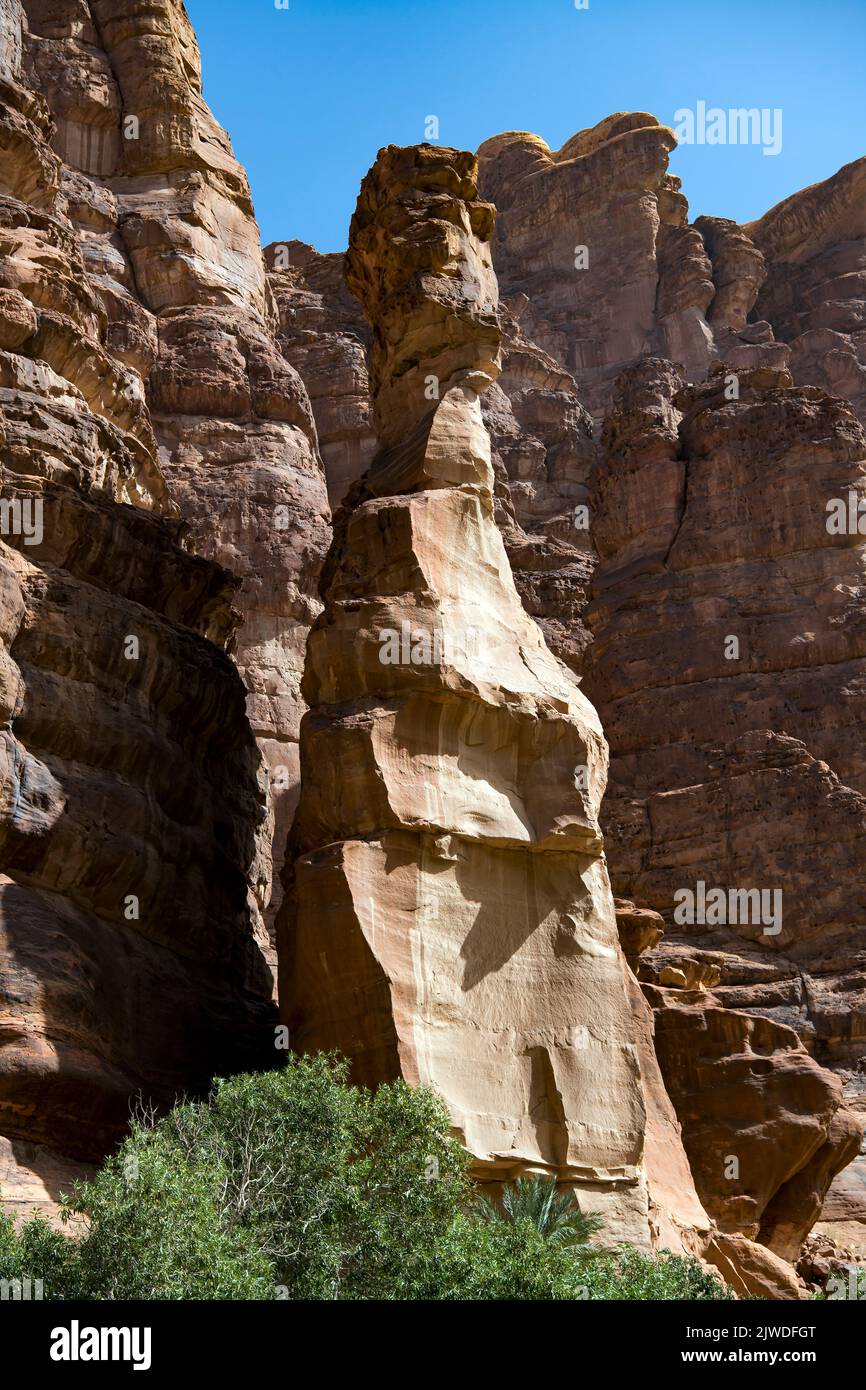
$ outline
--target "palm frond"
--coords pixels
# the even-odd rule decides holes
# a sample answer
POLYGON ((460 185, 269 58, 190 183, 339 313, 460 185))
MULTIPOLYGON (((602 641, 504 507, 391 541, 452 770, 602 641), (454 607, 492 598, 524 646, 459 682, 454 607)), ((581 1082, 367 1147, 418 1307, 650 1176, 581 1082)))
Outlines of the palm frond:
POLYGON ((529 1222, 541 1235, 555 1243, 567 1248, 586 1245, 590 1237, 604 1225, 599 1216, 582 1212, 572 1193, 559 1193, 555 1179, 520 1178, 504 1187, 501 1207, 492 1199, 479 1191, 471 1209, 477 1216, 486 1221, 529 1222))

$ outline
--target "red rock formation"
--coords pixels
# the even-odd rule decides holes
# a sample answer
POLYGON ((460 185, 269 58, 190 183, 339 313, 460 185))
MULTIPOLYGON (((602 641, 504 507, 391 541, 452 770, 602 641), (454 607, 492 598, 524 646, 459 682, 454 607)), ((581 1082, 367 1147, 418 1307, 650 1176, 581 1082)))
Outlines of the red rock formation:
POLYGON ((699 992, 646 989, 656 1008, 655 1045, 661 1071, 680 1121, 691 1170, 703 1204, 723 1232, 741 1233, 760 1241, 782 1258, 795 1263, 803 1240, 820 1213, 822 1201, 834 1174, 850 1161, 859 1148, 860 1126, 853 1115, 840 1106, 843 1083, 832 1073, 816 1065, 792 1030, 760 1016, 711 1004, 699 992))
MULTIPOLYGON (((298 692, 307 630, 317 611, 317 573, 328 543, 328 508, 311 409, 303 383, 276 346, 277 315, 265 272, 246 176, 233 157, 230 143, 202 100, 198 48, 181 0, 137 0, 120 8, 111 0, 61 7, 52 0, 27 0, 22 59, 28 84, 51 106, 60 206, 80 249, 85 288, 101 324, 99 369, 128 413, 137 411, 150 444, 157 439, 162 477, 192 532, 196 549, 241 576, 241 620, 234 651, 249 694, 249 717, 270 773, 269 812, 254 878, 257 906, 270 923, 279 898, 271 901, 297 791, 297 735, 302 706, 298 692)), ((49 361, 79 357, 76 335, 52 321, 49 361)))
POLYGON ((830 178, 792 195, 742 229, 764 256, 768 275, 756 303, 756 314, 772 321, 778 337, 791 346, 790 366, 795 382, 820 386, 851 401, 861 420, 866 424, 866 158, 845 166, 830 178))
POLYGON ((786 354, 766 324, 744 328, 744 313, 751 309, 760 276, 760 256, 746 245, 735 254, 731 237, 713 236, 710 255, 699 225, 688 226, 688 203, 680 191, 680 180, 667 173, 668 156, 676 143, 673 132, 646 113, 618 113, 571 138, 558 152, 536 136, 514 131, 488 140, 478 149, 481 191, 498 206, 494 261, 505 297, 521 293, 529 300, 520 317, 524 333, 574 376, 581 401, 599 418, 612 399, 613 384, 621 370, 651 352, 683 364, 689 379, 701 380, 722 349, 728 361, 734 349, 744 364, 783 364, 786 354))
POLYGON ((858 862, 866 777, 858 729, 863 717, 858 674, 864 667, 866 632, 859 603, 860 537, 828 534, 827 501, 863 486, 866 438, 846 406, 814 388, 791 389, 783 377, 741 373, 739 401, 726 400, 723 374, 686 391, 670 365, 652 360, 625 377, 603 437, 604 456, 594 480, 595 538, 601 558, 587 619, 594 635, 586 686, 603 711, 616 754, 605 810, 617 889, 672 918, 675 891, 697 883, 785 890, 781 930, 766 932, 762 923, 696 928, 684 934, 705 946, 735 944, 737 956, 781 963, 793 990, 786 1001, 774 988, 782 1022, 798 1021, 826 1059, 859 1056, 865 1020, 857 936, 858 862), (837 997, 846 970, 850 990, 844 1002, 837 997), (820 874, 813 855, 821 844, 820 874))
MULTIPOLYGON (((30 31, 20 4, 7 0, 0 12, 3 57, 0 184, 0 572, 0 626, 4 734, 0 794, 0 1133, 3 1137, 4 1186, 41 1202, 54 1197, 61 1175, 82 1171, 65 1159, 98 1159, 122 1132, 139 1090, 159 1104, 206 1086, 214 1072, 267 1064, 273 1057, 266 944, 252 893, 268 809, 241 681, 226 652, 237 626, 237 580, 210 560, 194 555, 162 472, 141 378, 160 322, 138 304, 119 233, 117 196, 100 180, 121 149, 114 81, 87 6, 28 5, 30 31), (90 175, 63 165, 60 156, 87 164, 90 175), (37 86, 50 96, 58 117, 56 126, 37 86)), ((139 64, 165 70, 180 61, 158 30, 163 19, 182 24, 176 36, 183 49, 182 6, 138 6, 138 17, 114 22, 99 5, 120 71, 127 63, 141 103, 143 168, 134 197, 150 196, 156 188, 161 107, 146 107, 139 64)))
POLYGON ((538 622, 552 651, 578 674, 590 636, 582 621, 596 555, 591 539, 588 482, 596 458, 592 420, 577 398, 575 382, 549 355, 523 337, 518 316, 524 305, 519 301, 499 310, 503 333, 503 360, 500 378, 483 396, 483 415, 491 438, 496 484, 496 512, 516 584, 527 612, 538 622))
POLYGON ((611 777, 603 815, 614 887, 665 917, 667 940, 640 963, 644 977, 710 993, 657 991, 657 1046, 702 1200, 724 1229, 756 1234, 786 1259, 793 1259, 834 1173, 856 1153, 858 1126, 840 1112, 841 1083, 816 1066, 786 1025, 792 1025, 821 1059, 851 1064, 863 1049, 866 1012, 858 923, 860 842, 866 825, 859 692, 866 663, 866 635, 859 598, 860 538, 828 534, 826 501, 863 485, 866 439, 847 406, 814 388, 792 389, 788 377, 763 371, 739 374, 739 399, 726 400, 724 372, 688 389, 669 363, 650 360, 624 376, 602 439, 602 458, 593 480, 594 534, 600 557, 586 620, 593 633, 584 686, 598 705, 612 744, 611 777), (725 911, 682 918, 700 884, 725 891, 725 911), (725 1154, 740 1156, 752 1214, 740 1205, 740 1187, 719 1180, 725 1154), (765 891, 762 913, 744 896, 729 910, 729 891, 765 891))

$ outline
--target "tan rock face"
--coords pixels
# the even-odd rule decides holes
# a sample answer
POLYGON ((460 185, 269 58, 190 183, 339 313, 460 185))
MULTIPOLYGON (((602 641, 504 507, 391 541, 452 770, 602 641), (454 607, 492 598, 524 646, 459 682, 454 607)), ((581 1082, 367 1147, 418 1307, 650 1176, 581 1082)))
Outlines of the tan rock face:
POLYGON ((489 254, 495 209, 477 197, 475 158, 466 152, 452 151, 444 162, 439 148, 424 145, 403 150, 392 146, 379 158, 365 181, 352 222, 346 268, 346 282, 364 308, 373 327, 370 367, 376 434, 382 448, 398 447, 430 411, 431 400, 444 398, 450 386, 466 379, 479 392, 499 375, 500 333, 497 316, 498 289, 489 254), (399 186, 417 189, 421 200, 393 196, 399 186))
POLYGON ((295 827, 294 907, 280 922, 282 1008, 298 1050, 338 1046, 352 1057, 358 1078, 370 1082, 400 1075, 439 1089, 482 1173, 495 1180, 526 1171, 550 1172, 589 1191, 614 1227, 645 1243, 649 1235, 642 1160, 644 1115, 640 1068, 596 815, 605 777, 606 747, 595 715, 521 606, 493 514, 491 453, 476 391, 496 374, 495 283, 489 271, 490 214, 475 202, 474 163, 467 154, 425 148, 384 151, 362 187, 347 264, 348 281, 361 292, 373 327, 377 414, 386 444, 340 514, 324 580, 325 610, 311 633, 303 692, 311 708, 302 725, 302 796, 295 827), (423 378, 438 375, 441 398, 425 408, 423 378), (410 344, 427 344, 413 371, 405 371, 410 344))
POLYGON ((50 146, 63 162, 57 174, 67 229, 28 219, 27 247, 12 251, 22 274, 44 278, 39 354, 80 387, 91 405, 136 433, 152 457, 157 448, 163 485, 191 528, 195 548, 241 576, 240 623, 233 652, 249 693, 248 714, 269 771, 268 807, 255 892, 259 911, 270 924, 278 902, 282 851, 297 795, 297 736, 302 707, 299 692, 306 632, 318 609, 316 577, 328 543, 328 507, 311 406, 303 384, 276 344, 277 315, 267 279, 245 174, 233 157, 230 142, 202 101, 199 50, 180 0, 138 0, 119 11, 113 0, 63 7, 49 0, 28 0, 22 59, 35 104, 47 101, 55 121, 50 146), (73 243, 72 273, 64 271, 69 243, 73 243))
MULTIPOLYGON (((159 335, 164 326, 168 377, 181 357, 182 317, 162 325, 158 308, 142 306, 121 232, 122 198, 102 180, 122 150, 115 73, 129 67, 143 94, 140 63, 176 69, 190 39, 181 5, 142 5, 118 25, 103 6, 99 32, 114 35, 111 66, 86 5, 5 3, 0 10, 0 52, 3 56, 0 182, 0 684, 4 729, 0 754, 0 1107, 3 1195, 14 1207, 45 1206, 122 1134, 138 1091, 160 1104, 204 1088, 214 1073, 267 1064, 272 1058, 271 979, 256 887, 266 878, 267 790, 238 672, 226 653, 238 624, 237 580, 213 561, 194 554, 164 476, 142 378, 161 361, 159 335)), ((134 195, 149 197, 171 181, 154 171, 154 137, 142 121, 142 156, 150 172, 134 195)), ((168 96, 150 111, 158 125, 169 108, 168 96)))

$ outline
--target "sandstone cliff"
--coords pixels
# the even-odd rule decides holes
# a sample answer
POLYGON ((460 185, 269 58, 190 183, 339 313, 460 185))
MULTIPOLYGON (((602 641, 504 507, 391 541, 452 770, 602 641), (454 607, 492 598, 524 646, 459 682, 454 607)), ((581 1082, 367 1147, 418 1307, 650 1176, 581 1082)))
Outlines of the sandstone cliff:
MULTIPOLYGON (((213 1072, 268 1064, 273 1055, 266 943, 254 895, 268 803, 240 678, 226 651, 237 625, 237 580, 213 561, 194 554, 165 478, 144 390, 148 341, 156 351, 158 321, 131 293, 136 282, 120 235, 117 197, 103 179, 120 158, 120 109, 94 19, 108 25, 121 67, 160 7, 139 6, 143 19, 112 26, 106 7, 28 5, 5 0, 0 12, 2 111, 0 120, 0 384, 3 754, 0 799, 2 862, 0 945, 0 1120, 4 1200, 49 1201, 88 1160, 100 1158, 125 1129, 131 1101, 140 1091, 158 1104, 206 1086, 213 1072)), ((149 170, 137 191, 156 186, 161 119, 142 105, 142 152, 149 170)), ((165 20, 183 15, 179 7, 163 7, 165 20)))
POLYGON ((866 422, 866 158, 843 167, 829 179, 794 194, 742 230, 762 253, 767 271, 754 311, 772 322, 779 337, 791 345, 790 366, 796 383, 817 385, 851 401, 862 422, 866 422))
MULTIPOLYGON (((495 520, 490 442, 478 402, 500 371, 495 282, 489 260, 492 210, 477 197, 474 160, 456 151, 424 147, 383 150, 363 185, 352 228, 346 275, 373 324, 370 371, 380 451, 339 512, 323 580, 324 611, 311 632, 303 692, 311 708, 301 724, 302 792, 293 833, 294 866, 279 924, 282 1013, 298 1049, 338 1048, 352 1059, 356 1079, 371 1084, 398 1076, 433 1086, 443 1095, 482 1181, 502 1181, 524 1172, 553 1174, 605 1217, 605 1238, 696 1252, 720 1267, 738 1290, 797 1296, 793 1270, 753 1241, 759 1222, 714 1228, 696 1193, 678 1122, 655 1057, 651 1014, 621 951, 597 821, 607 750, 594 712, 521 607, 495 520)), ((522 349, 549 372, 536 389, 569 385, 536 348, 522 349)))
MULTIPOLYGON (((258 908, 270 923, 278 903, 272 898, 297 792, 297 735, 302 709, 299 692, 306 632, 317 611, 317 573, 328 543, 328 507, 311 408, 303 383, 276 346, 277 313, 265 272, 246 176, 233 157, 230 142, 202 100, 199 52, 181 0, 138 0, 120 7, 112 0, 60 5, 50 0, 26 0, 20 43, 24 80, 51 108, 50 147, 40 156, 55 162, 59 208, 79 251, 88 292, 100 316, 101 366, 128 411, 135 409, 156 448, 163 485, 190 526, 196 551, 223 564, 242 579, 234 654, 248 691, 248 715, 269 771, 268 811, 254 887, 258 908)), ((64 330, 52 323, 56 358, 64 330)), ((74 334, 66 333, 66 358, 76 351, 74 334)))
POLYGON ((866 438, 847 406, 815 388, 793 388, 787 373, 740 373, 738 400, 726 400, 723 371, 689 389, 668 362, 650 360, 624 376, 604 428, 601 463, 593 478, 594 534, 600 557, 586 620, 595 637, 587 655, 585 687, 598 705, 613 750, 604 821, 615 888, 665 917, 666 937, 641 963, 657 1013, 658 1057, 680 1119, 699 1193, 722 1228, 757 1235, 786 1259, 794 1259, 835 1172, 857 1153, 861 1126, 841 1105, 842 1081, 816 1066, 803 1044, 822 1061, 851 1066, 863 1051, 864 1011, 857 865, 866 820, 859 738, 864 632, 859 537, 828 535, 826 500, 863 485, 866 438), (696 904, 718 889, 725 902, 706 911, 696 904), (738 1155, 737 1177, 725 1174, 725 1155, 738 1155))
POLYGON ((552 152, 538 137, 514 131, 485 142, 477 157, 437 147, 387 148, 364 182, 345 259, 289 240, 261 250, 245 174, 202 98, 198 51, 181 0, 0 0, 0 622, 5 762, 0 779, 0 1180, 4 1201, 44 1205, 116 1141, 138 1090, 160 1104, 224 1071, 273 1063, 271 941, 289 822, 294 820, 278 929, 283 1013, 296 1048, 341 1047, 364 1082, 401 1075, 439 1089, 484 1181, 551 1172, 606 1218, 605 1237, 701 1253, 741 1292, 798 1297, 793 1263, 819 1211, 846 1230, 866 1218, 858 1146, 866 1104, 859 850, 866 806, 861 499, 864 505, 863 160, 748 224, 690 215, 667 163, 674 136, 649 115, 617 113, 552 152), (759 896, 753 913, 677 919, 677 899, 716 887, 759 896), (841 500, 846 526, 828 528, 828 507, 841 500))
POLYGON ((599 418, 611 401, 615 379, 625 367, 651 352, 683 364, 690 379, 701 379, 723 351, 728 362, 781 365, 787 355, 766 323, 745 324, 764 274, 761 256, 735 224, 712 218, 688 225, 688 205, 677 178, 667 173, 668 157, 676 143, 673 132, 647 113, 619 113, 574 136, 555 152, 536 136, 517 131, 495 136, 479 148, 480 186, 499 211, 493 257, 506 302, 515 294, 527 299, 520 318, 526 334, 574 375, 581 401, 599 418))
POLYGON ((620 1234, 646 1243, 647 1217, 642 1161, 644 1118, 639 1066, 596 814, 605 779, 606 749, 596 717, 521 607, 493 513, 490 443, 481 417, 480 396, 500 371, 495 281, 488 254, 493 210, 477 197, 472 156, 425 146, 384 150, 364 182, 354 219, 346 274, 372 322, 371 380, 380 453, 339 514, 323 587, 324 611, 310 635, 304 693, 311 709, 302 722, 302 795, 295 827, 293 905, 281 921, 281 1000, 298 1048, 338 1047, 352 1058, 357 1078, 370 1083, 400 1075, 439 1089, 482 1175, 503 1180, 525 1171, 550 1172, 580 1188, 620 1234))

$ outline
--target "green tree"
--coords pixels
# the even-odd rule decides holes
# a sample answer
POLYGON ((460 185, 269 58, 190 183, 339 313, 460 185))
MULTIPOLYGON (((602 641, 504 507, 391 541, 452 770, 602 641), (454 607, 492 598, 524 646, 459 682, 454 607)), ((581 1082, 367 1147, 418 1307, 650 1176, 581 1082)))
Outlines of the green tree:
POLYGON ((479 1217, 464 1151, 452 1135, 444 1104, 433 1093, 397 1082, 371 1091, 349 1085, 345 1062, 322 1056, 292 1060, 280 1071, 217 1082, 208 1102, 181 1104, 157 1123, 145 1116, 136 1121, 122 1147, 67 1202, 65 1216, 75 1219, 68 1240, 36 1219, 15 1231, 8 1220, 0 1220, 0 1278, 42 1278, 47 1298, 138 1299, 454 1299, 725 1298, 723 1288, 694 1261, 642 1255, 635 1251, 590 1252, 583 1243, 596 1225, 544 1184, 516 1185, 500 1215, 489 1206, 479 1217))

